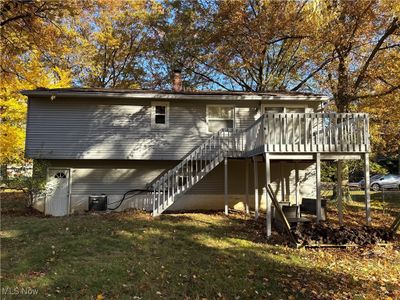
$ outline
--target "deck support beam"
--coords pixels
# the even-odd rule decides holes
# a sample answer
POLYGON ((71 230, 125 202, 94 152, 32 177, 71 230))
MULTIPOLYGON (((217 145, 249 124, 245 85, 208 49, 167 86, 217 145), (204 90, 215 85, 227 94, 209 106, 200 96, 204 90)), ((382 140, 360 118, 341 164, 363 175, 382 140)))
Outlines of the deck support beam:
POLYGON ((265 187, 266 207, 266 233, 267 237, 271 237, 271 220, 272 216, 271 207, 271 200, 267 192, 266 193, 266 189, 271 182, 271 175, 270 158, 270 154, 266 151, 264 155, 265 157, 265 170, 266 174, 265 179, 265 187))
POLYGON ((226 156, 224 159, 224 201, 225 205, 224 209, 225 215, 228 215, 228 159, 226 156))
POLYGON ((339 224, 342 225, 343 225, 343 198, 342 179, 342 162, 343 161, 339 160, 337 162, 337 192, 338 212, 339 224))
POLYGON ((246 214, 249 214, 249 159, 246 158, 245 161, 245 190, 246 194, 245 203, 245 210, 246 214))
POLYGON ((366 225, 369 226, 371 225, 371 215, 370 196, 370 178, 369 159, 369 153, 365 153, 364 156, 364 168, 365 188, 365 200, 366 220, 366 225))
POLYGON ((259 204, 258 185, 258 162, 256 158, 254 157, 253 157, 254 175, 254 197, 255 201, 254 205, 255 213, 255 220, 257 220, 259 216, 259 204))
POLYGON ((316 153, 315 157, 316 159, 316 207, 317 223, 321 221, 322 217, 321 210, 321 155, 320 153, 316 153))

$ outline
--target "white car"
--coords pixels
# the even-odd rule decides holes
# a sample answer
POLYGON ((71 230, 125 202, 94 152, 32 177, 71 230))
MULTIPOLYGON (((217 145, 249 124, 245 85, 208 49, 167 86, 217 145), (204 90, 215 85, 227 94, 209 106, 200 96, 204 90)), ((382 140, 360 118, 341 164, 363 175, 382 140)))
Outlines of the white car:
POLYGON ((378 191, 382 189, 400 189, 400 175, 389 174, 387 175, 379 176, 379 177, 372 179, 371 177, 371 190, 376 191, 378 191))

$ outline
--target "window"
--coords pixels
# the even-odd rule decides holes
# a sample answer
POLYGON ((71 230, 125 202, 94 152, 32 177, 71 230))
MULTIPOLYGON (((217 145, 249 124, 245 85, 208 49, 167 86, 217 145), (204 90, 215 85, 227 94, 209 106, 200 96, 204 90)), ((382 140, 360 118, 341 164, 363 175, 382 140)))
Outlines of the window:
POLYGON ((234 111, 235 111, 233 106, 222 105, 218 106, 219 105, 211 105, 207 106, 207 120, 208 128, 209 132, 216 132, 223 128, 234 128, 234 111))
POLYGON ((155 107, 155 123, 158 124, 165 124, 166 118, 166 108, 165 106, 157 105, 155 107))
MULTIPOLYGON (((290 118, 289 117, 283 125, 279 121, 279 116, 275 116, 275 121, 268 119, 268 123, 267 130, 268 130, 267 139, 268 143, 275 144, 279 143, 284 140, 286 144, 299 143, 304 143, 304 134, 300 136, 299 133, 299 128, 304 128, 304 120, 302 117, 299 123, 298 119, 296 121, 290 118)), ((298 106, 293 105, 289 105, 285 107, 281 106, 277 106, 269 104, 262 104, 261 109, 262 113, 304 113, 306 108, 298 106)))
POLYGON ((263 105, 263 113, 282 113, 284 112, 284 108, 282 107, 268 107, 270 106, 263 105))
POLYGON ((304 113, 306 109, 305 107, 285 107, 271 106, 267 104, 263 104, 262 107, 262 112, 265 113, 304 113))
POLYGON ((152 127, 157 128, 165 128, 169 126, 169 103, 167 102, 152 102, 152 110, 151 123, 152 127))
POLYGON ((59 172, 55 174, 54 178, 66 178, 66 174, 62 172, 59 172))
POLYGON ((305 108, 285 108, 285 113, 305 113, 305 108))

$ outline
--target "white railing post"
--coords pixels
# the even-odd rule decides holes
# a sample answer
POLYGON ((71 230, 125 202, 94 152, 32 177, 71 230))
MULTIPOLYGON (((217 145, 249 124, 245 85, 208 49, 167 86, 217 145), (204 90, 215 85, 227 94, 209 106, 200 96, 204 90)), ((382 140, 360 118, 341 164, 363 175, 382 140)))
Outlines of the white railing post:
POLYGON ((174 173, 174 169, 171 169, 170 172, 170 202, 173 203, 174 201, 174 176, 175 178, 174 173))
POLYGON ((159 214, 161 206, 161 195, 160 186, 160 182, 158 179, 157 184, 158 189, 157 198, 157 213, 159 214))
POLYGON ((316 158, 316 210, 317 222, 320 222, 322 218, 321 211, 321 155, 320 153, 316 153, 315 160, 316 158))
POLYGON ((152 197, 153 203, 152 202, 153 206, 152 204, 153 208, 153 215, 156 211, 156 188, 154 185, 153 189, 153 193, 152 197))
POLYGON ((165 196, 166 196, 165 189, 165 174, 162 178, 162 207, 163 209, 167 208, 165 206, 165 199, 166 201, 165 196))
POLYGON ((228 196, 228 160, 226 156, 224 159, 224 207, 225 215, 228 215, 228 207, 229 203, 228 196))
POLYGON ((167 173, 167 206, 169 206, 170 202, 170 169, 167 173))

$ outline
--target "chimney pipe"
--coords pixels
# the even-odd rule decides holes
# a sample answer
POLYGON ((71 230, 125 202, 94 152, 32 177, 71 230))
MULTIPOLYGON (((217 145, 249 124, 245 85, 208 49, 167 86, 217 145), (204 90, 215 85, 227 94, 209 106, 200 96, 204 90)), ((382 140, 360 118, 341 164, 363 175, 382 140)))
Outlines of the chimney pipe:
POLYGON ((182 80, 181 75, 181 70, 177 69, 175 69, 173 75, 173 85, 172 90, 175 92, 182 92, 183 90, 182 80))

